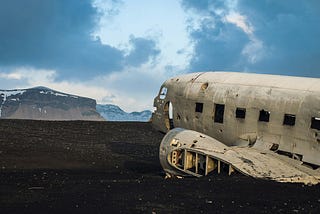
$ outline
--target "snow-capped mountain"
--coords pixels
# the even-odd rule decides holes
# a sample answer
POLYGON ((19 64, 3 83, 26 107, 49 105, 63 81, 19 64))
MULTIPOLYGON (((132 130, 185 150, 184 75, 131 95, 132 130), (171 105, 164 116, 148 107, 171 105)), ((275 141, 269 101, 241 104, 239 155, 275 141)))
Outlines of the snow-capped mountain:
POLYGON ((44 87, 34 87, 36 88, 13 90, 0 90, 0 118, 15 119, 27 119, 50 120, 104 120, 96 110, 96 101, 93 99, 77 96, 60 92, 44 87))
POLYGON ((96 107, 97 110, 100 114, 103 117, 108 121, 141 121, 145 122, 150 120, 152 112, 148 110, 147 110, 140 112, 134 112, 128 113, 124 111, 119 107, 115 105, 109 104, 104 105, 98 104, 96 107))

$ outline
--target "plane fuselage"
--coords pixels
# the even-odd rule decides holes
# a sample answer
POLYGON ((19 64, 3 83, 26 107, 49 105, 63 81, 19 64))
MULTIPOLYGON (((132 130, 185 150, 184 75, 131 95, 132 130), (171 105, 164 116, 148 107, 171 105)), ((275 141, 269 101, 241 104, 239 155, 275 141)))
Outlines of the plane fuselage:
POLYGON ((187 74, 169 79, 161 86, 160 91, 154 102, 156 109, 152 117, 152 124, 161 131, 166 132, 174 127, 194 130, 210 136, 228 146, 249 146, 257 141, 261 141, 271 150, 288 154, 304 162, 320 166, 320 79, 316 78, 292 77, 287 76, 241 73, 226 72, 206 72, 187 74))

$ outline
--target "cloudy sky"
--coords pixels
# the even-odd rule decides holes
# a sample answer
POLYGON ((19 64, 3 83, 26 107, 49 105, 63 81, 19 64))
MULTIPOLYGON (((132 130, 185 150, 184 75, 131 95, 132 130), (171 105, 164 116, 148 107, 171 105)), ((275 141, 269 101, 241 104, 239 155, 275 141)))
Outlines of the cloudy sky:
POLYGON ((261 0, 257 1, 247 0, 27 0, 0 0, 0 89, 25 88, 39 86, 45 86, 60 91, 93 98, 99 103, 114 103, 128 111, 152 109, 153 99, 164 80, 172 76, 192 72, 215 70, 263 73, 320 77, 320 0, 261 0))

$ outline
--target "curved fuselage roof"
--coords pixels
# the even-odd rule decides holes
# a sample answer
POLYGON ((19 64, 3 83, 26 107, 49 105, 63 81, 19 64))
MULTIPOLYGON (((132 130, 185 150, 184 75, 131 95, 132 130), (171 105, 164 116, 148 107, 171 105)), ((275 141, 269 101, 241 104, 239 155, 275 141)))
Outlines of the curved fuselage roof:
POLYGON ((274 88, 289 89, 294 90, 316 92, 320 92, 320 79, 318 78, 301 77, 289 76, 276 75, 262 74, 246 73, 236 72, 206 72, 192 73, 179 76, 170 79, 165 82, 172 81, 174 78, 178 82, 191 82, 189 81, 198 82, 204 82, 215 83, 230 84, 250 86, 269 87, 274 88))

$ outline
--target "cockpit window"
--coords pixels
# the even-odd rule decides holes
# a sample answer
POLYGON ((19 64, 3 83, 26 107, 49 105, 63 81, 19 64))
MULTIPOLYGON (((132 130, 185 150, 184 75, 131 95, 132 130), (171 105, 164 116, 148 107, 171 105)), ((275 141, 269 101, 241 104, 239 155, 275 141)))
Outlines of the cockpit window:
POLYGON ((160 99, 165 99, 165 98, 167 94, 167 88, 165 87, 164 86, 161 90, 160 95, 160 99))

